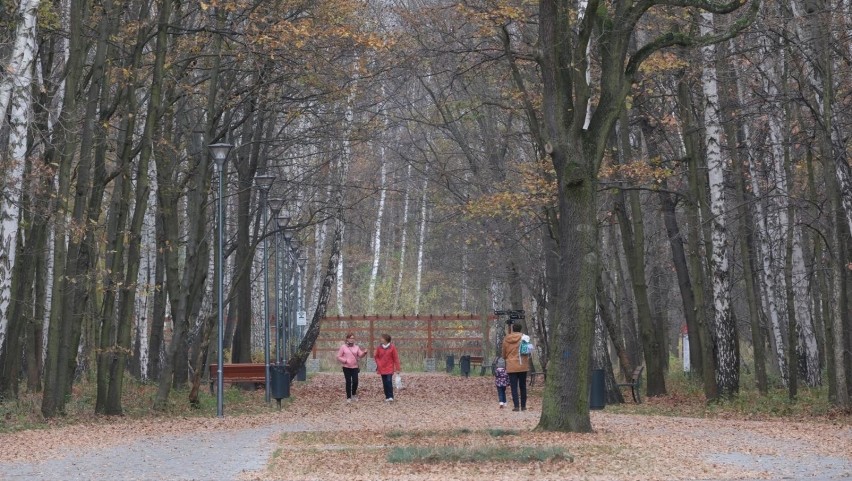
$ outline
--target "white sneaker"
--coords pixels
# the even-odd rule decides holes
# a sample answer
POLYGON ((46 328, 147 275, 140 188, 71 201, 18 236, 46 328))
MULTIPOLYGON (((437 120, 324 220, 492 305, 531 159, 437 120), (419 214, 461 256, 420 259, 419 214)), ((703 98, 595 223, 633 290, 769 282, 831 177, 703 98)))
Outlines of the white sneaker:
POLYGON ((500 401, 499 406, 501 409, 505 407, 506 403, 505 402, 501 402, 500 401))
POLYGON ((391 402, 395 399, 391 398, 387 398, 386 397, 385 402, 391 402))
POLYGON ((358 399, 357 395, 352 395, 351 400, 353 401, 357 401, 358 399))

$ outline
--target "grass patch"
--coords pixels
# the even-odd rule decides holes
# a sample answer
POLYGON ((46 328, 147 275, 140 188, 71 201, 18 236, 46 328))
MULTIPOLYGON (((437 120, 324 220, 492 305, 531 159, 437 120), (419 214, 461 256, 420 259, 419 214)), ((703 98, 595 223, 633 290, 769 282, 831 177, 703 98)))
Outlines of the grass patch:
POLYGON ((511 436, 520 434, 517 430, 503 429, 489 429, 486 431, 490 436, 494 437, 511 436))
POLYGON ((528 447, 514 448, 502 446, 472 449, 455 447, 402 447, 394 448, 388 455, 388 463, 416 463, 467 462, 474 463, 497 462, 536 462, 552 460, 566 460, 572 463, 573 457, 566 453, 562 447, 544 447, 536 448, 528 447))
MULTIPOLYGON (((673 363, 666 379, 667 395, 646 399, 643 388, 642 404, 637 405, 628 400, 624 404, 606 405, 606 412, 646 415, 695 417, 702 418, 733 418, 759 420, 768 419, 784 419, 805 422, 819 420, 828 420, 844 422, 852 422, 849 413, 844 413, 829 403, 827 385, 814 388, 799 385, 797 399, 790 401, 787 390, 776 385, 772 386, 766 394, 762 394, 755 388, 752 376, 744 374, 741 379, 741 389, 736 397, 709 403, 704 395, 700 379, 683 372, 678 361, 673 363)), ((622 390, 629 397, 629 391, 622 390)))

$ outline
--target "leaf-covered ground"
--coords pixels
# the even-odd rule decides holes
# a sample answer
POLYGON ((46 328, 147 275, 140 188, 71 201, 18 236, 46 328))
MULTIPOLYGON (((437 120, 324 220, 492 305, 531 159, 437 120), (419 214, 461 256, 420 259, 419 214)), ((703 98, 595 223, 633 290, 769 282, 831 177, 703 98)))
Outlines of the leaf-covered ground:
MULTIPOLYGON (((546 433, 535 430, 540 414, 540 391, 534 389, 526 413, 498 408, 493 382, 489 377, 464 378, 442 374, 406 374, 406 386, 393 403, 384 403, 378 375, 362 372, 358 402, 344 403, 342 373, 319 373, 305 383, 294 383, 292 400, 280 411, 273 408, 264 414, 230 416, 223 418, 152 418, 140 420, 98 419, 92 423, 0 434, 0 479, 73 479, 98 479, 119 479, 364 480, 604 480, 852 479, 852 430, 847 419, 808 421, 724 419, 616 414, 609 410, 592 412, 593 434, 546 433), (388 455, 396 448, 429 448, 450 447, 469 453, 560 448, 567 454, 542 461, 454 461, 388 462, 388 455), (235 443, 230 455, 203 448, 209 444, 221 444, 212 435, 235 443), (154 449, 179 438, 179 450, 154 449), (114 461, 124 456, 126 470, 114 461), (251 449, 261 461, 243 454, 251 449)), ((252 399, 262 400, 262 391, 252 399)))

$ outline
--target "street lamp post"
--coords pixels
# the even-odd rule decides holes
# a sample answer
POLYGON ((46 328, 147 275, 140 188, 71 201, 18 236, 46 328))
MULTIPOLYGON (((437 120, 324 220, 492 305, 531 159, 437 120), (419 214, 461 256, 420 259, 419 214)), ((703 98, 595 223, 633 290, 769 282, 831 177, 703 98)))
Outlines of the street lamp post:
MULTIPOLYGON (((283 296, 284 290, 282 286, 284 274, 282 271, 281 280, 276 279, 276 301, 279 314, 276 319, 277 326, 276 339, 276 353, 279 366, 283 363, 283 354, 284 338, 283 323, 282 319, 285 314, 283 302, 283 296)), ((286 209, 282 209, 277 217, 277 226, 280 233, 286 232, 285 230, 290 221, 290 217, 286 209)), ((278 242, 277 237, 275 242, 278 242)), ((278 265, 280 266, 280 260, 278 265)))
MULTIPOLYGON (((299 268, 299 278, 297 300, 298 305, 297 309, 298 315, 301 315, 305 309, 304 304, 305 290, 301 280, 306 279, 306 269, 307 257, 303 251, 301 255, 297 260, 299 268)), ((299 334, 300 342, 303 337, 307 318, 305 322, 299 325, 299 334)))
POLYGON ((266 232, 268 221, 268 216, 267 201, 268 193, 275 179, 275 175, 255 175, 255 184, 260 193, 260 197, 263 221, 263 227, 262 232, 263 240, 262 247, 264 279, 264 350, 265 376, 265 399, 268 404, 270 401, 270 378, 269 347, 270 327, 269 322, 268 261, 268 256, 266 232))
POLYGON ((274 279, 273 283, 275 295, 275 307, 274 311, 276 326, 275 344, 276 350, 276 354, 275 358, 277 364, 278 354, 278 342, 279 335, 277 325, 280 318, 279 268, 279 234, 280 226, 278 216, 285 200, 277 198, 269 198, 268 202, 276 227, 273 238, 274 240, 274 279))
POLYGON ((233 145, 225 143, 209 144, 209 150, 216 164, 218 181, 217 224, 217 262, 218 266, 217 293, 218 314, 217 357, 217 416, 223 418, 223 391, 224 387, 223 374, 224 308, 223 310, 224 298, 224 214, 225 172, 224 167, 229 153, 233 145))
POLYGON ((291 260, 292 258, 291 243, 293 239, 293 235, 292 231, 285 229, 282 234, 284 239, 284 250, 286 254, 284 265, 284 273, 282 285, 284 303, 282 325, 283 323, 283 350, 285 359, 289 355, 290 351, 291 338, 292 334, 290 319, 292 306, 291 305, 290 287, 292 272, 291 260))

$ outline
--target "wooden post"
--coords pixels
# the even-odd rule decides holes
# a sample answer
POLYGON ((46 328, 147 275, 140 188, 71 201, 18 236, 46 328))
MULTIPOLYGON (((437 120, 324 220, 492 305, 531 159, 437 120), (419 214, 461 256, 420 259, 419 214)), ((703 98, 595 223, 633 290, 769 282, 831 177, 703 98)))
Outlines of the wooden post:
POLYGON ((427 321, 427 358, 433 358, 432 343, 432 321, 431 316, 427 321))

